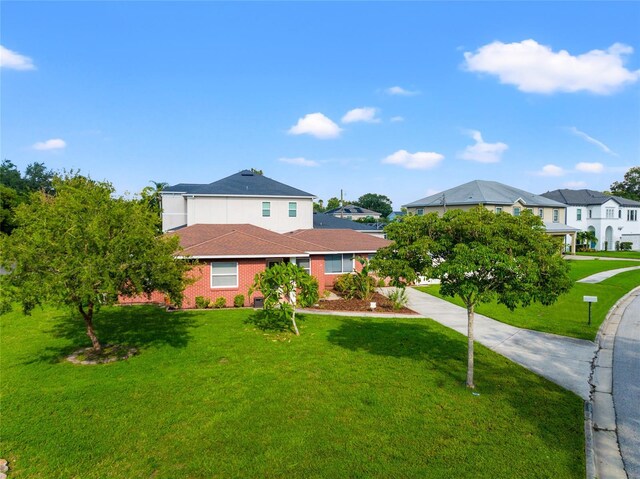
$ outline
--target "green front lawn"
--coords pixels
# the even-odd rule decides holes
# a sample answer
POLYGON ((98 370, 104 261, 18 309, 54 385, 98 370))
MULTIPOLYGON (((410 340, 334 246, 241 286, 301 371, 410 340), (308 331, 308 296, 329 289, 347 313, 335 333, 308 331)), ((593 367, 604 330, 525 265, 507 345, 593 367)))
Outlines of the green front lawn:
POLYGON ((596 252, 580 252, 576 254, 583 256, 605 257, 620 258, 636 259, 640 260, 640 252, 636 251, 600 251, 596 252))
POLYGON ((466 338, 426 319, 369 319, 306 315, 301 320, 302 337, 262 331, 243 321, 253 313, 250 309, 168 313, 152 307, 106 308, 96 320, 101 340, 140 347, 141 354, 126 361, 98 366, 72 365, 60 357, 89 344, 80 321, 53 310, 37 311, 30 318, 14 312, 1 317, 0 357, 2 416, 0 423, 0 455, 11 462, 11 476, 35 478, 221 478, 226 477, 311 478, 357 477, 404 478, 580 478, 584 476, 583 406, 580 398, 477 344, 476 353, 477 397, 465 388, 466 338))
MULTIPOLYGON (((600 325, 604 320, 608 311, 621 297, 634 288, 640 285, 640 269, 619 274, 600 283, 594 284, 575 283, 571 290, 566 294, 561 296, 555 304, 548 306, 533 304, 525 308, 519 308, 512 311, 494 301, 479 305, 476 310, 478 313, 508 324, 523 328, 590 340, 594 339, 600 325), (588 326, 588 305, 582 301, 584 295, 597 296, 599 301, 592 304, 592 323, 588 326)), ((622 261, 579 261, 572 261, 571 277, 575 280, 583 278, 595 273, 607 270, 634 266, 633 263, 622 261)), ((439 284, 416 288, 422 291, 440 297, 439 284)), ((462 301, 458 298, 442 297, 446 300, 463 307, 462 301)))

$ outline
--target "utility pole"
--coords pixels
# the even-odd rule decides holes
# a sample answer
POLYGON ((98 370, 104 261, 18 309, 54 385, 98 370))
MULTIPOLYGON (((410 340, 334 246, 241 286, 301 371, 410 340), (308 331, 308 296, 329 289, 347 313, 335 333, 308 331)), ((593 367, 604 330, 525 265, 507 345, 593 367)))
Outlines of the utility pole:
POLYGON ((444 191, 442 195, 443 213, 446 213, 446 197, 444 191))

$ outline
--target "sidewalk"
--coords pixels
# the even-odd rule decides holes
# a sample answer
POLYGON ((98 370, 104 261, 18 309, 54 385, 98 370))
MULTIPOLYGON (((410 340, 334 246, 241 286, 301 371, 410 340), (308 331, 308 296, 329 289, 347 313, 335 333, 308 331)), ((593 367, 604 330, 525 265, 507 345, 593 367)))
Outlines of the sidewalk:
MULTIPOLYGON (((596 344, 589 341, 523 329, 502 323, 476 313, 474 331, 475 341, 506 357, 536 373, 575 393, 585 400, 589 398, 590 391, 589 378, 591 374, 591 363, 596 350, 596 344)), ((467 334, 467 314, 466 309, 412 288, 406 288, 409 299, 408 307, 415 311, 465 335, 467 334)))
POLYGON ((623 268, 611 270, 601 272, 588 276, 577 281, 579 283, 587 283, 592 284, 599 283, 605 280, 618 274, 623 273, 629 271, 636 270, 640 269, 640 266, 635 266, 631 267, 623 268))

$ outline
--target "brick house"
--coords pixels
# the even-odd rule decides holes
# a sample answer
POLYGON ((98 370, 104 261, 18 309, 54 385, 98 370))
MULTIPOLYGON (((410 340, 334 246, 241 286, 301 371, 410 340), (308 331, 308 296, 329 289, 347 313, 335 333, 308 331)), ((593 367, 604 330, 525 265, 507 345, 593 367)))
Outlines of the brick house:
MULTIPOLYGON (((318 279, 320 292, 331 287, 337 276, 362 268, 356 257, 368 257, 391 242, 383 238, 351 229, 348 225, 341 229, 313 229, 312 195, 297 190, 259 175, 245 171, 206 186, 196 185, 169 187, 170 204, 186 208, 178 222, 194 217, 201 222, 174 227, 165 234, 179 236, 182 250, 179 256, 197 261, 190 274, 196 280, 185 289, 184 308, 195 307, 195 297, 201 296, 214 301, 223 296, 228 307, 233 305, 235 296, 243 294, 245 306, 253 305, 255 298, 261 296, 259 292, 250 297, 248 291, 257 273, 278 262, 294 262, 318 279), (205 209, 223 209, 225 214, 213 210, 208 218, 199 204, 197 215, 189 211, 194 198, 186 199, 189 194, 206 191, 208 195, 217 190, 210 185, 225 185, 230 177, 235 191, 231 202, 228 197, 204 196, 205 209), (276 201, 285 205, 282 216, 269 223, 270 216, 264 216, 264 203, 272 204, 276 201), (241 218, 250 220, 253 215, 259 224, 223 222, 224 218, 241 218), (280 231, 289 219, 295 227, 288 232, 280 231), (296 203, 295 216, 291 216, 291 203, 296 203), (252 210, 234 212, 230 206, 252 210), (241 199, 241 191, 249 191, 249 197, 241 199), (309 216, 305 219, 297 216, 302 210, 309 216), (192 193, 175 192, 189 189, 192 193), (274 229, 264 228, 265 223, 274 229), (305 206, 308 199, 310 207, 305 206)), ((162 294, 154 293, 151 297, 123 298, 121 303, 164 302, 162 294)), ((165 218, 171 218, 167 223, 175 225, 176 215, 164 213, 165 218)), ((168 203, 163 192, 163 205, 168 203)), ((270 208, 269 214, 280 210, 270 208)))

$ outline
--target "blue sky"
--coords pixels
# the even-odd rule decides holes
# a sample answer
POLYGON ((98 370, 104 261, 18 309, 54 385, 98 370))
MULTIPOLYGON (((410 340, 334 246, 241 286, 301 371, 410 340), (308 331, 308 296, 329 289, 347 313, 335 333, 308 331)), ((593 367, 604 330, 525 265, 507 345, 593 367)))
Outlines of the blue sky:
POLYGON ((1 3, 1 155, 21 168, 37 160, 54 169, 78 169, 94 178, 110 180, 119 192, 137 192, 153 181, 209 183, 248 167, 263 169, 267 176, 318 195, 325 200, 343 191, 349 200, 369 192, 389 195, 395 207, 474 179, 496 180, 536 193, 563 187, 606 189, 640 160, 640 2, 445 3, 327 3, 5 2, 1 3))

